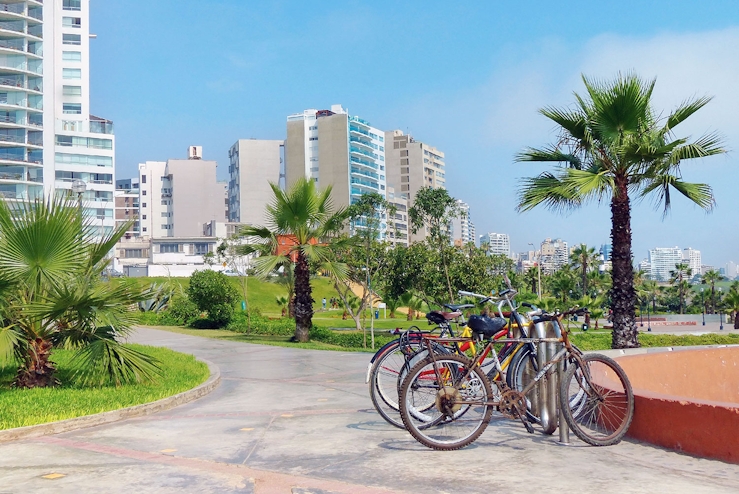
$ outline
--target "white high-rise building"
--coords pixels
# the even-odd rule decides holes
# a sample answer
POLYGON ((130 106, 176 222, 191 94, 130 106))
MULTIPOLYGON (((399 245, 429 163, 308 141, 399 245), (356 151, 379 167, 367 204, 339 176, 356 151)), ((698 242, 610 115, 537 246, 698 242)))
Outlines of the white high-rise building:
POLYGON ((60 0, 34 1, 0 0, 0 197, 9 200, 30 200, 55 191, 69 194, 73 180, 82 180, 86 190, 79 196, 84 202, 84 212, 103 233, 114 228, 114 142, 112 122, 91 115, 89 73, 89 0, 60 0))
POLYGON ((461 247, 469 243, 476 244, 475 228, 471 221, 469 204, 457 199, 456 203, 458 214, 452 221, 451 228, 451 237, 454 244, 461 247))
MULTIPOLYGON (((69 194, 73 180, 80 180, 85 183, 85 191, 82 196, 85 215, 92 218, 95 225, 99 224, 102 232, 108 233, 115 226, 114 201, 115 142, 113 134, 113 123, 106 119, 94 116, 90 104, 90 0, 54 0, 43 3, 43 49, 44 171, 44 182, 48 192, 53 182, 55 191, 69 194)), ((29 8, 42 2, 27 1, 29 8)))
POLYGON ((486 244, 490 254, 495 254, 509 256, 510 254, 510 240, 508 234, 490 232, 480 237, 480 245, 486 244))
POLYGON ((683 252, 677 247, 672 248, 656 248, 649 251, 650 275, 651 279, 659 281, 667 281, 670 277, 670 271, 674 271, 677 263, 683 263, 683 252))
POLYGON ((725 275, 731 280, 735 279, 739 273, 736 262, 730 261, 726 264, 725 271, 725 275))
POLYGON ((682 256, 683 260, 689 267, 692 271, 693 276, 702 274, 701 266, 702 266, 701 252, 698 250, 690 248, 684 248, 682 256))

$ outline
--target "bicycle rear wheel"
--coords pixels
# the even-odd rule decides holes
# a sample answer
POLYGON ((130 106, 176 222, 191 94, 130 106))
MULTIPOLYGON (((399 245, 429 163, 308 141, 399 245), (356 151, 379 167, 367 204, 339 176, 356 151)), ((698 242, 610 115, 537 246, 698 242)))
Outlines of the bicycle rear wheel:
POLYGON ((411 369, 401 385, 399 396, 400 415, 405 427, 416 440, 428 447, 439 450, 452 450, 459 449, 475 441, 485 430, 489 422, 493 409, 488 403, 493 395, 490 382, 477 365, 470 370, 471 361, 465 357, 457 355, 436 355, 435 360, 429 357, 420 362, 411 369))
POLYGON ((395 340, 394 345, 389 346, 384 353, 375 360, 370 372, 369 384, 370 398, 377 412, 390 424, 399 428, 404 428, 398 409, 398 377, 406 364, 406 356, 400 349, 399 340, 395 340))
POLYGON ((560 403, 562 414, 570 428, 578 438, 589 444, 596 446, 604 446, 616 444, 622 440, 633 420, 634 408, 634 397, 632 387, 623 369, 611 358, 597 354, 582 355, 582 365, 576 360, 570 364, 560 385, 560 403))

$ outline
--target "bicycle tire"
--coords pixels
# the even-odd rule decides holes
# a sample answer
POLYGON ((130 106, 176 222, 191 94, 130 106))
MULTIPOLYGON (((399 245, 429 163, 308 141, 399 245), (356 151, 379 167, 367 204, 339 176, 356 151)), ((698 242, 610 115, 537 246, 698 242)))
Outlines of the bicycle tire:
POLYGON ((571 361, 560 385, 560 400, 561 412, 570 428, 578 438, 594 446, 606 446, 616 444, 622 440, 632 422, 634 413, 634 394, 629 380, 622 368, 611 358, 598 354, 590 354, 580 357, 584 368, 575 358, 571 361))
MULTIPOLYGON (((398 400, 399 384, 412 366, 411 363, 415 364, 427 356, 427 350, 422 348, 411 354, 407 354, 408 347, 405 347, 401 339, 397 339, 383 347, 383 353, 377 357, 371 367, 369 374, 369 391, 371 400, 376 410, 384 420, 395 427, 405 428, 399 414, 398 400)), ((449 351, 442 346, 434 343, 433 347, 436 352, 444 353, 449 351)))
POLYGON ((400 415, 405 427, 414 438, 423 445, 436 450, 454 450, 462 448, 474 442, 486 429, 494 409, 488 402, 493 393, 490 382, 482 371, 468 358, 458 355, 449 354, 426 358, 411 369, 402 384, 399 396, 400 415), (427 419, 423 421, 418 420, 418 409, 427 409, 427 419), (453 396, 449 399, 440 401, 439 395, 446 392, 453 396), (446 378, 440 384, 436 378, 436 369, 446 378), (462 405, 454 401, 459 399, 473 403, 462 405), (446 412, 441 409, 439 402, 448 407, 446 412))
MULTIPOLYGON (((534 366, 536 357, 532 357, 533 351, 529 345, 525 345, 514 355, 507 372, 506 379, 508 386, 512 389, 518 391, 522 391, 526 385, 533 380, 539 370, 534 366)), ((526 394, 527 414, 527 419, 532 423, 538 424, 541 422, 539 411, 539 388, 537 384, 526 394)), ((553 428, 551 431, 547 430, 543 433, 550 435, 554 432, 553 428)))

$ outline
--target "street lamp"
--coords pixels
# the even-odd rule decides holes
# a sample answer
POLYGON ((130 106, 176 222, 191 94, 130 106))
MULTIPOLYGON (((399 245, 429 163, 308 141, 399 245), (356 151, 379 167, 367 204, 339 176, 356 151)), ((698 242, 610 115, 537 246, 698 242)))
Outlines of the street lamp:
POLYGON ((86 184, 83 180, 75 179, 72 183, 71 188, 72 192, 77 194, 79 214, 81 219, 82 215, 82 196, 86 189, 86 184))
MULTIPOLYGON (((719 305, 720 325, 720 330, 723 330, 723 316, 722 307, 719 305)), ((721 299, 722 287, 720 287, 718 288, 719 294, 719 303, 720 305, 721 303, 721 299)))
POLYGON ((702 325, 705 326, 705 312, 704 293, 704 289, 702 286, 700 290, 701 294, 702 316, 702 325))
MULTIPOLYGON (((649 332, 653 331, 651 329, 651 322, 649 308, 649 300, 647 304, 648 320, 648 327, 647 331, 649 332)), ((651 297, 651 301, 654 305, 654 294, 653 293, 651 297)))
MULTIPOLYGON (((541 299, 541 259, 539 259, 536 263, 538 271, 538 285, 537 296, 540 301, 541 299)), ((532 248, 534 247, 534 243, 528 243, 528 245, 532 246, 532 248)))

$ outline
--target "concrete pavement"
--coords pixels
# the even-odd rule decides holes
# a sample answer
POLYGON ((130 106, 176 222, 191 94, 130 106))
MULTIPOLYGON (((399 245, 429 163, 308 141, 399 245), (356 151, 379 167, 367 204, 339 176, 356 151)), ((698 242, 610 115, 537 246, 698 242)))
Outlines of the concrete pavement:
POLYGON ((556 436, 528 435, 519 423, 496 417, 483 435, 472 446, 457 452, 434 452, 420 445, 405 431, 388 426, 373 410, 364 381, 369 354, 328 352, 251 345, 143 329, 135 337, 136 342, 165 346, 207 359, 220 367, 223 383, 214 392, 195 402, 153 415, 79 431, 0 445, 0 493, 162 493, 179 492, 332 493, 437 492, 473 493, 506 490, 516 492, 548 492, 561 489, 609 492, 691 492, 712 493, 735 492, 739 483, 739 465, 699 459, 628 441, 608 448, 592 448, 572 437, 572 446, 558 446, 556 436))

